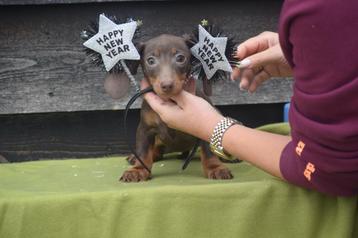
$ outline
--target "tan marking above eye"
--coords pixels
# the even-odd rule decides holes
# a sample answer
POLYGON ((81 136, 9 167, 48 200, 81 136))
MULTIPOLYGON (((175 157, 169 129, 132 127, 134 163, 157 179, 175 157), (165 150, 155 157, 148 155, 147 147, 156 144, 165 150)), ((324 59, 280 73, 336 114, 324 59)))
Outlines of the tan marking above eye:
POLYGON ((177 49, 176 48, 172 48, 171 51, 174 56, 177 52, 177 49))
POLYGON ((154 54, 154 56, 159 57, 160 55, 160 49, 155 49, 154 54))

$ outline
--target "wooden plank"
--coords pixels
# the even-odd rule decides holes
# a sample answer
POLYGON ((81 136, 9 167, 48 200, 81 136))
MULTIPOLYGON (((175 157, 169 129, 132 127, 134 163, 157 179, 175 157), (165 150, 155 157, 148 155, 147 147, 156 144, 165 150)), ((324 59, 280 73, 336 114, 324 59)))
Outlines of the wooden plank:
POLYGON ((0 0, 0 5, 33 5, 52 4, 66 4, 85 3, 95 3, 114 2, 121 2, 140 1, 172 1, 170 0, 0 0))
MULTIPOLYGON (((231 2, 227 4, 212 2, 206 4, 195 2, 130 2, 76 5, 8 6, 0 8, 0 114, 32 113, 74 111, 109 110, 123 109, 129 98, 133 93, 133 89, 126 97, 119 100, 112 100, 104 92, 103 84, 105 73, 92 66, 84 55, 79 33, 91 20, 96 19, 101 12, 126 17, 142 18, 144 22, 142 33, 144 40, 163 33, 169 33, 179 35, 190 32, 202 18, 212 17, 215 22, 220 22, 226 31, 236 33, 239 42, 244 40, 265 30, 276 30, 277 21, 281 2, 274 1, 264 4, 271 7, 259 7, 259 1, 231 2)), ((218 105, 268 103, 289 101, 291 94, 291 79, 276 79, 268 83, 252 96, 240 91, 237 83, 227 82, 215 85, 213 93, 213 102, 218 105)), ((142 74, 138 73, 137 80, 141 80, 142 74)), ((139 103, 133 106, 138 107, 139 103)))
MULTIPOLYGON (((116 154, 126 154, 128 149, 124 139, 122 127, 122 112, 96 112, 64 113, 30 114, 22 115, 12 115, 0 116, 0 142, 0 155, 4 156, 8 161, 13 162, 48 159, 51 158, 65 158, 98 157, 116 154)), ((130 132, 130 141, 134 141, 135 130, 139 117, 138 111, 134 111, 130 113, 131 119, 129 124, 130 132)))
MULTIPOLYGON (((7 161, 16 162, 34 160, 74 158, 84 158, 103 157, 113 155, 128 155, 129 151, 125 139, 123 128, 123 111, 94 111, 88 112, 51 113, 33 114, 0 115, 0 164, 7 161)), ((219 109, 224 115, 239 119, 247 126, 254 127, 269 123, 282 121, 283 104, 257 104, 251 105, 220 106, 219 109)), ((129 113, 128 124, 129 139, 133 145, 134 140, 135 131, 139 121, 139 110, 133 110, 129 113)))

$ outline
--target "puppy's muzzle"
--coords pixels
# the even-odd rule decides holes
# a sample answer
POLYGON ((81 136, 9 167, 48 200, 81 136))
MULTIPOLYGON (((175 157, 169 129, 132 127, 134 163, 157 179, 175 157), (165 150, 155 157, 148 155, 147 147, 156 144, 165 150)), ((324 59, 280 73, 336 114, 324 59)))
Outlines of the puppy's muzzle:
POLYGON ((165 93, 170 93, 173 89, 174 87, 174 83, 172 82, 161 82, 160 84, 161 90, 165 93))

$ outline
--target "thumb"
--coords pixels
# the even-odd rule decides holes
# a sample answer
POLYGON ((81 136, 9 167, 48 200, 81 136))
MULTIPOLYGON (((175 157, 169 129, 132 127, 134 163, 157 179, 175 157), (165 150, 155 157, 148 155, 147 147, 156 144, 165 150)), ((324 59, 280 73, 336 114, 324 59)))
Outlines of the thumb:
POLYGON ((163 119, 163 115, 166 115, 175 113, 178 108, 178 107, 174 102, 170 101, 165 101, 153 92, 149 92, 144 95, 144 98, 153 110, 159 114, 162 119, 163 119))
POLYGON ((162 100, 159 96, 152 92, 150 92, 145 94, 144 93, 144 98, 148 103, 153 110, 160 114, 161 114, 164 109, 165 111, 165 108, 163 108, 164 103, 165 104, 164 100, 162 100))

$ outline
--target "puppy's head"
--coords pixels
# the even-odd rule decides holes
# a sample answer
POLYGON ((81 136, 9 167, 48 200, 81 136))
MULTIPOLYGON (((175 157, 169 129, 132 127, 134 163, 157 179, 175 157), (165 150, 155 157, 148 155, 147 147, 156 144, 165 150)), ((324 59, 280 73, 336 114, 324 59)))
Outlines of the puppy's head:
POLYGON ((190 61, 191 53, 183 38, 171 35, 161 35, 151 39, 143 44, 141 63, 144 75, 152 86, 157 95, 165 99, 177 94, 183 89, 190 71, 190 61))
MULTIPOLYGON (((165 34, 151 39, 144 43, 137 44, 137 48, 141 56, 141 61, 128 61, 127 65, 132 74, 136 74, 140 63, 145 77, 153 87, 155 93, 164 99, 170 98, 170 96, 178 94, 184 87, 190 72, 191 67, 190 60, 191 54, 186 42, 188 41, 181 37, 165 34)), ((120 73, 118 74, 108 74, 105 81, 105 88, 108 94, 113 98, 119 99, 125 94, 129 87, 129 80, 125 73, 120 73)))

